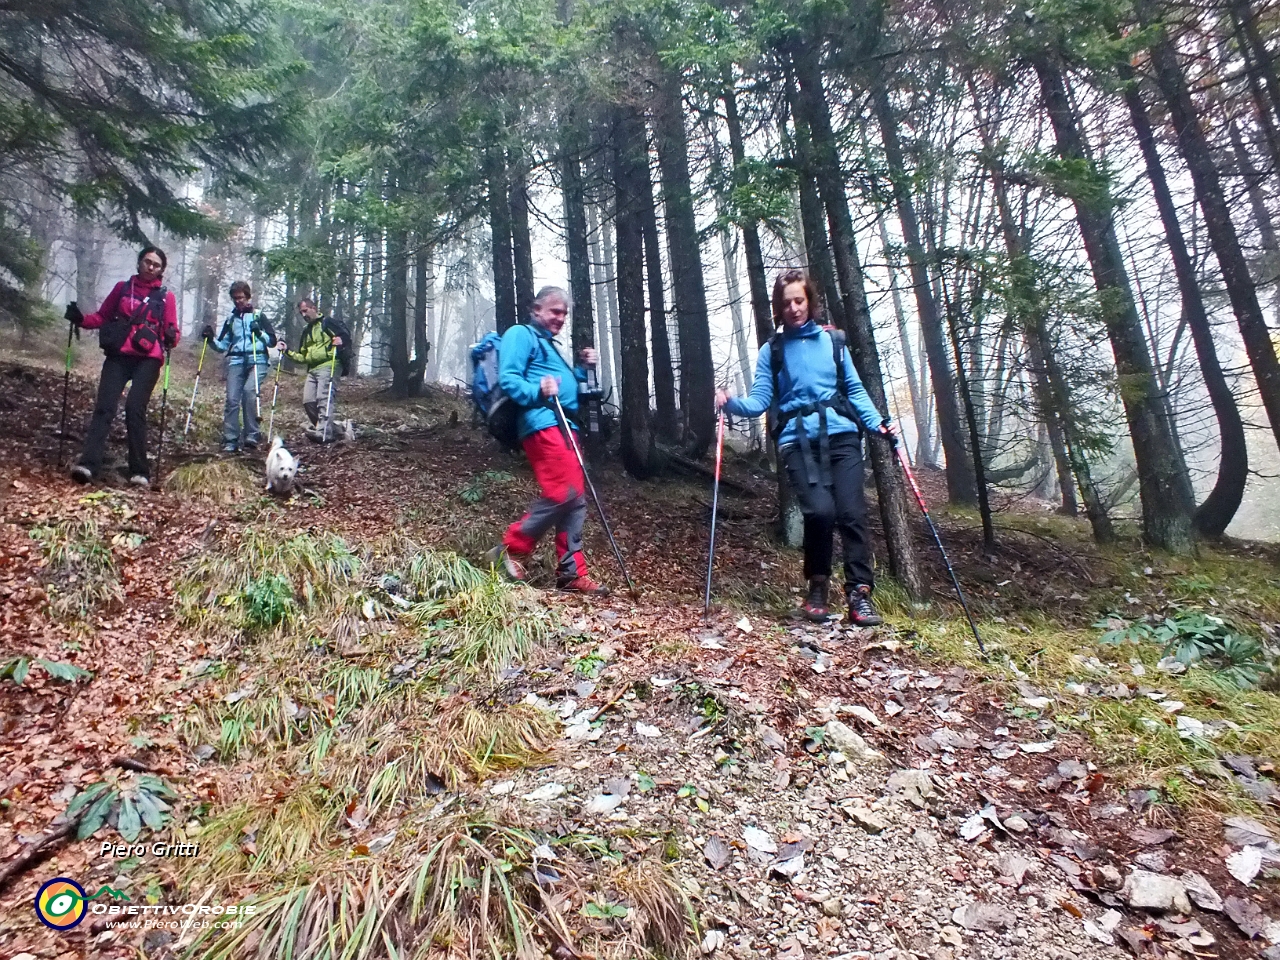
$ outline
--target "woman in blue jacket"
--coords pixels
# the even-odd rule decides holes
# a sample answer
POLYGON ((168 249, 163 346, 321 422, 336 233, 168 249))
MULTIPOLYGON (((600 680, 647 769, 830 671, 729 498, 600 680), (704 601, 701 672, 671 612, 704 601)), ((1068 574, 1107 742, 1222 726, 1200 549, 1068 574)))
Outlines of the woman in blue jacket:
POLYGON ((236 452, 239 448, 255 449, 259 441, 259 402, 261 387, 268 380, 269 348, 274 344, 283 349, 266 317, 253 307, 251 287, 246 281, 236 281, 229 289, 234 309, 217 337, 209 324, 204 327, 202 335, 217 352, 226 354, 226 399, 224 407, 223 452, 236 452))
POLYGON ((883 622, 870 601, 874 585, 863 483, 862 430, 896 434, 896 429, 875 407, 862 384, 841 333, 830 333, 818 324, 822 309, 805 271, 794 268, 779 275, 774 285, 772 299, 774 322, 783 328, 760 351, 749 397, 733 397, 721 389, 716 404, 734 415, 757 418, 776 404, 776 431, 780 459, 804 516, 804 570, 809 590, 801 609, 811 621, 827 619, 834 529, 840 529, 844 547, 844 571, 850 623, 869 627, 883 622))

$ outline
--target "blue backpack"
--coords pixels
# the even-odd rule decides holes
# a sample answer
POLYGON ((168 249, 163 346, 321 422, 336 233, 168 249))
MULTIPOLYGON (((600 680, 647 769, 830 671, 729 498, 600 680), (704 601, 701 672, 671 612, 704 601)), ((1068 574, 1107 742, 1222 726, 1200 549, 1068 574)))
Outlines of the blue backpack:
POLYGON ((471 348, 472 373, 471 386, 472 399, 491 436, 510 449, 519 449, 518 424, 520 408, 505 395, 499 384, 498 370, 501 335, 496 332, 490 332, 471 348))

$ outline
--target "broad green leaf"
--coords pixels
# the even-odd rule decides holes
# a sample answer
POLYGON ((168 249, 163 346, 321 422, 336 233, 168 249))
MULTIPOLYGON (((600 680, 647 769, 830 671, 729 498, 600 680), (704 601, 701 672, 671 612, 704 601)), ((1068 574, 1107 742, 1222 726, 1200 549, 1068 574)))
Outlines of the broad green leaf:
POLYGON ((168 808, 150 793, 144 790, 139 790, 136 799, 138 811, 147 827, 154 831, 162 830, 168 820, 164 811, 168 808))
POLYGON ((130 796, 124 794, 118 817, 117 828, 120 834, 126 841, 131 843, 136 840, 141 831, 142 824, 136 804, 130 796))
POLYGON ((93 676, 92 672, 68 663, 43 659, 38 659, 34 662, 41 666, 55 679, 70 682, 89 679, 93 676))
POLYGON ((110 787, 109 783, 105 781, 99 781, 82 790, 72 801, 67 808, 66 815, 71 816, 75 814, 110 787))
POLYGON ((77 831, 77 839, 84 840, 91 836, 104 824, 114 803, 119 797, 119 789, 112 788, 101 796, 89 809, 81 821, 77 831))

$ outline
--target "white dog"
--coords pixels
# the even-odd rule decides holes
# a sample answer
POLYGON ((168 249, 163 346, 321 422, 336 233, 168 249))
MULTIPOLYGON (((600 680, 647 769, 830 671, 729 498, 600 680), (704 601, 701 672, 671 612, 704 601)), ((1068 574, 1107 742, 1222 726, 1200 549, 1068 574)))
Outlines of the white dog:
POLYGON ((272 441, 265 463, 266 485, 267 490, 278 495, 285 496, 292 494, 294 490, 298 468, 298 462, 284 446, 280 436, 275 436, 272 441))

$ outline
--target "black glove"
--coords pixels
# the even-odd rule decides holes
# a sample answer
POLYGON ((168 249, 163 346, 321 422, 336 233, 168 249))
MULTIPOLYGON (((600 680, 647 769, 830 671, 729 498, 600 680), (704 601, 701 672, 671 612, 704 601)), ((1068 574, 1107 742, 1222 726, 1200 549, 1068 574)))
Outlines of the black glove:
POLYGON ((67 306, 64 317, 68 321, 77 327, 83 326, 84 317, 76 301, 70 301, 67 306))
POLYGON ((253 321, 250 326, 250 332, 252 336, 256 337, 260 335, 262 331, 260 326, 257 321, 253 321))
POLYGON ((164 345, 167 350, 171 350, 177 345, 178 339, 178 334, 176 330, 172 328, 167 328, 164 333, 163 339, 164 345))
POLYGON ((207 341, 211 341, 215 339, 215 334, 211 325, 206 324, 201 331, 200 336, 203 339, 207 341))

